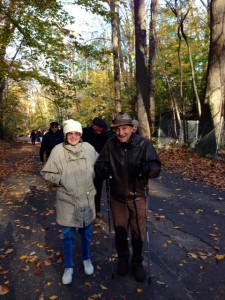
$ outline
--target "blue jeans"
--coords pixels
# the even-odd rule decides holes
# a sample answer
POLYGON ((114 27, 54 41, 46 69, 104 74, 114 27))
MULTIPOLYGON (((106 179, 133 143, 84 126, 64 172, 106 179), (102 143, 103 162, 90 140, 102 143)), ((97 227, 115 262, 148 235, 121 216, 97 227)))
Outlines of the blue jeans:
MULTIPOLYGON (((63 240, 64 260, 64 267, 67 268, 74 268, 74 249, 76 232, 76 228, 72 227, 67 227, 63 226, 62 230, 63 240)), ((90 258, 91 257, 91 253, 90 249, 92 238, 92 224, 89 225, 83 228, 79 228, 78 230, 80 234, 81 238, 82 250, 82 260, 86 260, 90 258)))

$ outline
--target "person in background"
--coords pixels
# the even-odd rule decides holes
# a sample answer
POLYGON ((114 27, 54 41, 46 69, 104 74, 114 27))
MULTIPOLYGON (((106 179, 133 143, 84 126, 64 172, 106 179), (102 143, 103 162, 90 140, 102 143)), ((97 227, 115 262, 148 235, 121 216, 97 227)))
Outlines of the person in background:
POLYGON ((37 136, 37 134, 35 130, 32 130, 31 134, 30 135, 32 145, 35 145, 36 140, 37 136))
MULTIPOLYGON (((101 118, 97 117, 95 118, 94 118, 90 126, 87 127, 83 129, 83 131, 82 140, 91 144, 95 149, 98 154, 100 153, 102 149, 108 138, 107 131, 107 125, 105 121, 101 118)), ((102 192, 103 180, 96 175, 95 179, 94 180, 96 191, 95 201, 96 215, 97 218, 102 218, 101 207, 101 196, 102 192)))
POLYGON ((69 119, 63 123, 63 130, 65 137, 65 142, 55 146, 51 153, 47 162, 41 172, 42 176, 57 187, 56 206, 56 219, 58 224, 62 226, 63 245, 64 253, 64 272, 62 279, 62 284, 70 284, 72 281, 74 266, 74 248, 76 232, 79 231, 81 237, 82 251, 82 259, 85 275, 91 275, 95 272, 91 260, 91 250, 90 250, 92 238, 92 223, 95 218, 95 208, 94 197, 96 192, 93 180, 94 176, 94 165, 97 155, 95 149, 88 143, 81 141, 82 127, 79 122, 69 119))
POLYGON ((146 201, 145 192, 148 182, 148 178, 156 177, 160 174, 161 164, 155 149, 151 141, 138 135, 133 133, 133 125, 132 120, 127 113, 118 113, 111 126, 115 132, 116 136, 107 141, 96 161, 95 166, 95 171, 97 175, 103 179, 109 180, 110 188, 110 204, 115 234, 115 241, 118 257, 118 262, 117 271, 119 275, 123 276, 128 273, 130 252, 129 254, 128 232, 130 228, 131 234, 132 255, 131 260, 134 278, 139 282, 144 282, 146 275, 142 262, 143 260, 142 251, 146 233, 146 201))
POLYGON ((43 164, 48 158, 53 148, 58 144, 62 143, 64 139, 64 137, 63 132, 59 130, 59 123, 57 122, 51 122, 50 125, 49 131, 43 135, 43 136, 39 153, 40 159, 43 164))
POLYGON ((138 130, 139 122, 137 120, 133 119, 132 121, 133 127, 133 132, 137 134, 139 134, 138 130))

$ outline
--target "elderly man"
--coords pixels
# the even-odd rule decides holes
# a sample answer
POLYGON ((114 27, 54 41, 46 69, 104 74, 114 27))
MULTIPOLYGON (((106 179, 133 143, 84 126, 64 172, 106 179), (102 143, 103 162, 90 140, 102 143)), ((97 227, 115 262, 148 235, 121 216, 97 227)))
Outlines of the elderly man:
POLYGON ((97 175, 103 179, 109 180, 110 186, 110 202, 113 221, 115 232, 115 243, 119 260, 117 270, 118 274, 123 276, 128 273, 129 263, 129 258, 128 231, 131 230, 131 236, 132 256, 131 261, 133 269, 133 275, 137 281, 142 282, 145 280, 146 274, 142 264, 143 258, 142 253, 146 232, 146 208, 145 189, 149 177, 155 177, 159 175, 161 166, 158 156, 151 141, 133 133, 133 125, 132 120, 127 113, 118 113, 111 126, 116 135, 107 141, 102 150, 95 164, 95 171, 97 175))

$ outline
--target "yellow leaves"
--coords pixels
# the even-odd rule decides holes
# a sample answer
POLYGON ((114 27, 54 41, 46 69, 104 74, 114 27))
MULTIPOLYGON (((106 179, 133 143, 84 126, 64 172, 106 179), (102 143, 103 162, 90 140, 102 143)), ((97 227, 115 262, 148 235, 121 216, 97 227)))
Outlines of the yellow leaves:
POLYGON ((51 300, 59 299, 58 298, 58 296, 54 295, 53 295, 48 298, 51 300))
POLYGON ((9 288, 5 285, 0 285, 0 296, 5 295, 9 292, 9 288))
POLYGON ((214 237, 212 238, 216 241, 220 241, 220 237, 217 235, 213 233, 209 233, 211 234, 207 234, 212 237, 214 237))
POLYGON ((21 257, 20 255, 20 260, 24 260, 28 263, 32 263, 36 261, 38 258, 38 256, 34 255, 22 255, 21 257))
POLYGON ((142 293, 143 291, 143 289, 139 288, 136 289, 136 290, 138 293, 142 293))
POLYGON ((215 259, 219 261, 220 260, 221 260, 225 259, 225 254, 217 254, 216 256, 215 254, 215 259))
POLYGON ((88 282, 85 282, 85 286, 92 286, 92 283, 88 282))
POLYGON ((189 252, 188 251, 187 256, 191 258, 196 259, 200 258, 201 260, 205 260, 213 255, 212 254, 212 253, 200 251, 195 251, 197 252, 189 252))
POLYGON ((44 262, 45 266, 51 266, 52 264, 50 261, 46 260, 44 262))

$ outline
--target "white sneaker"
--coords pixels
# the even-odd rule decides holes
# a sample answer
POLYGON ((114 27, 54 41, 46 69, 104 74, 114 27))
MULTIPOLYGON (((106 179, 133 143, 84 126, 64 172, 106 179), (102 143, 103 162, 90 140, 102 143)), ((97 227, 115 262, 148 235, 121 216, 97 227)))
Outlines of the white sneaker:
POLYGON ((88 275, 92 275, 94 272, 94 268, 90 259, 86 259, 88 260, 83 260, 84 270, 85 274, 88 275))
POLYGON ((71 283, 72 282, 73 268, 66 268, 65 267, 64 272, 62 279, 62 283, 66 285, 71 283))

